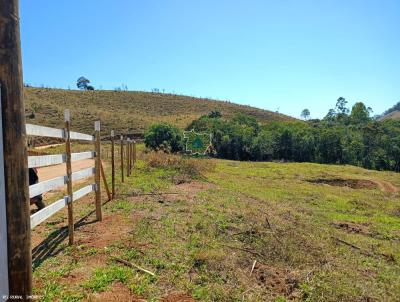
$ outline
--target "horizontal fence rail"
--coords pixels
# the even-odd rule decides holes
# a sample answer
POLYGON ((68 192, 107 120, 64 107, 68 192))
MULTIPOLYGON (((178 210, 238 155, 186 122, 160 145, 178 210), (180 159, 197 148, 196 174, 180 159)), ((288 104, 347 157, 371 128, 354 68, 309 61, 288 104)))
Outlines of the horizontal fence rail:
POLYGON ((83 179, 95 174, 96 170, 94 167, 89 167, 91 168, 88 168, 75 172, 72 173, 72 181, 75 181, 83 179))
MULTIPOLYGON (((64 139, 66 138, 65 130, 64 129, 60 129, 43 126, 36 125, 32 124, 26 124, 26 134, 32 136, 37 136, 48 137, 64 139)), ((93 142, 95 140, 93 135, 84 134, 77 132, 70 131, 70 139, 77 140, 89 141, 93 142)))
POLYGON ((64 154, 58 154, 54 155, 44 155, 32 156, 28 156, 28 167, 31 168, 35 168, 60 164, 65 163, 66 159, 66 155, 64 154))
MULTIPOLYGON (((35 168, 48 166, 66 163, 67 158, 66 154, 57 154, 55 155, 47 155, 29 156, 28 159, 28 167, 31 168, 35 168)), ((71 159, 73 162, 87 159, 91 159, 95 157, 95 152, 93 151, 87 151, 89 152, 71 153, 71 159)))
POLYGON ((70 134, 70 139, 75 140, 80 140, 89 141, 93 142, 95 140, 94 136, 80 133, 71 131, 70 134))
MULTIPOLYGON (((69 202, 69 197, 65 195, 65 197, 51 204, 45 208, 31 215, 30 219, 31 229, 32 229, 41 223, 46 220, 65 207, 69 202)), ((86 186, 73 193, 73 200, 76 201, 95 190, 96 186, 94 183, 90 185, 86 186)))
MULTIPOLYGON (((55 189, 63 186, 67 183, 68 179, 67 175, 64 175, 45 181, 29 186, 29 194, 30 198, 34 197, 55 189)), ((95 173, 95 169, 94 167, 90 167, 85 169, 77 171, 72 173, 72 181, 75 181, 83 179, 89 177, 95 173)))
POLYGON ((26 124, 26 134, 32 136, 52 137, 53 138, 61 138, 61 139, 65 138, 64 130, 63 129, 59 129, 42 126, 35 125, 31 124, 26 124))
POLYGON ((61 176, 45 181, 29 186, 29 197, 32 198, 47 192, 63 186, 67 183, 67 176, 65 175, 61 176))

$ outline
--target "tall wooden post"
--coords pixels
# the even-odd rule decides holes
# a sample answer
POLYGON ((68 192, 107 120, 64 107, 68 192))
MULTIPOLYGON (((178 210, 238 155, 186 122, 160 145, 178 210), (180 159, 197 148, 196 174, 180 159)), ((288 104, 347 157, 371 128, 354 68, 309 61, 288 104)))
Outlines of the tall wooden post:
POLYGON ((74 231, 73 208, 73 199, 72 176, 71 152, 70 129, 70 112, 67 108, 64 113, 65 123, 65 137, 66 159, 66 165, 67 179, 68 177, 67 184, 67 192, 69 200, 68 201, 68 221, 69 241, 69 245, 73 245, 74 241, 74 231))
POLYGON ((129 177, 131 174, 131 159, 132 159, 131 155, 132 151, 131 146, 131 141, 129 138, 128 147, 128 165, 129 177))
POLYGON ((114 140, 114 130, 111 130, 111 156, 112 174, 112 199, 116 198, 115 197, 115 156, 114 151, 115 153, 114 140))
POLYGON ((24 105, 19 22, 19 0, 0 0, 0 96, 1 100, 0 129, 0 292, 1 296, 14 295, 20 296, 22 301, 27 301, 32 292, 31 232, 30 225, 30 214, 26 138, 24 105))
POLYGON ((131 154, 130 159, 131 157, 130 164, 130 174, 132 175, 133 162, 134 156, 133 157, 134 147, 134 142, 135 141, 131 140, 131 154))
POLYGON ((135 164, 137 159, 137 153, 136 146, 136 142, 134 139, 133 144, 133 168, 135 164))
POLYGON ((124 146, 123 135, 121 135, 120 140, 120 148, 121 164, 120 162, 121 166, 121 181, 123 184, 124 180, 124 146))
POLYGON ((130 174, 130 140, 128 137, 127 141, 126 152, 126 163, 127 175, 129 178, 130 174))
POLYGON ((95 169, 96 197, 96 217, 98 221, 102 221, 101 197, 101 155, 100 134, 100 121, 96 121, 95 124, 95 150, 96 154, 95 161, 95 169))

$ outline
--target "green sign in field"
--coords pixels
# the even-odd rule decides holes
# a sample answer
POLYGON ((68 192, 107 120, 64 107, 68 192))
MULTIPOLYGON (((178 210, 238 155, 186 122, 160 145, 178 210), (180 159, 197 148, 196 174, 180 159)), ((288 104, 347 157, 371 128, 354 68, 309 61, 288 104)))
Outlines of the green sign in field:
POLYGON ((196 133, 193 129, 190 131, 185 131, 184 134, 184 138, 186 142, 185 149, 186 147, 186 152, 193 154, 200 154, 204 155, 210 147, 211 145, 211 134, 207 133, 196 133))

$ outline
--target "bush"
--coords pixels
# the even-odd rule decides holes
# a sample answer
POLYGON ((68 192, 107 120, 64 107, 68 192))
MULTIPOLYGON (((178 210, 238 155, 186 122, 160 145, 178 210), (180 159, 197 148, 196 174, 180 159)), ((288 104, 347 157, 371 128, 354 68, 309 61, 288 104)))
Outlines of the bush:
POLYGON ((162 123, 158 124, 155 124, 151 126, 149 130, 145 134, 145 143, 146 147, 156 151, 158 150, 162 150, 165 152, 170 152, 175 153, 183 150, 183 137, 181 132, 178 128, 166 123, 162 123))
POLYGON ((205 172, 213 171, 215 167, 215 163, 211 160, 190 158, 179 155, 174 154, 170 154, 160 151, 155 152, 150 152, 144 155, 144 159, 148 166, 154 168, 171 169, 177 172, 176 176, 179 183, 189 181, 193 179, 201 178, 205 172), (186 181, 181 181, 184 179, 186 181))

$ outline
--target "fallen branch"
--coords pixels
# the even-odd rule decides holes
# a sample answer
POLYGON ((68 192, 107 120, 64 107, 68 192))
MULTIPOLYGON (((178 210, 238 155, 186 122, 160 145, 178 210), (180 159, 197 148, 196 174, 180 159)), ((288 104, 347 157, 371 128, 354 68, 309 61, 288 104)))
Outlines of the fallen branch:
POLYGON ((155 273, 152 272, 137 265, 120 258, 113 256, 111 256, 112 259, 123 264, 127 266, 138 270, 146 273, 152 276, 155 276, 155 273))
POLYGON ((395 261, 393 255, 389 255, 382 253, 371 253, 367 251, 366 251, 359 247, 355 245, 341 239, 333 236, 330 237, 332 238, 338 242, 357 250, 362 254, 366 256, 373 257, 379 256, 383 257, 388 261, 395 261))
POLYGON ((338 242, 350 247, 357 250, 361 253, 367 256, 372 256, 374 255, 366 251, 355 245, 341 239, 333 236, 330 237, 332 238, 338 242))

